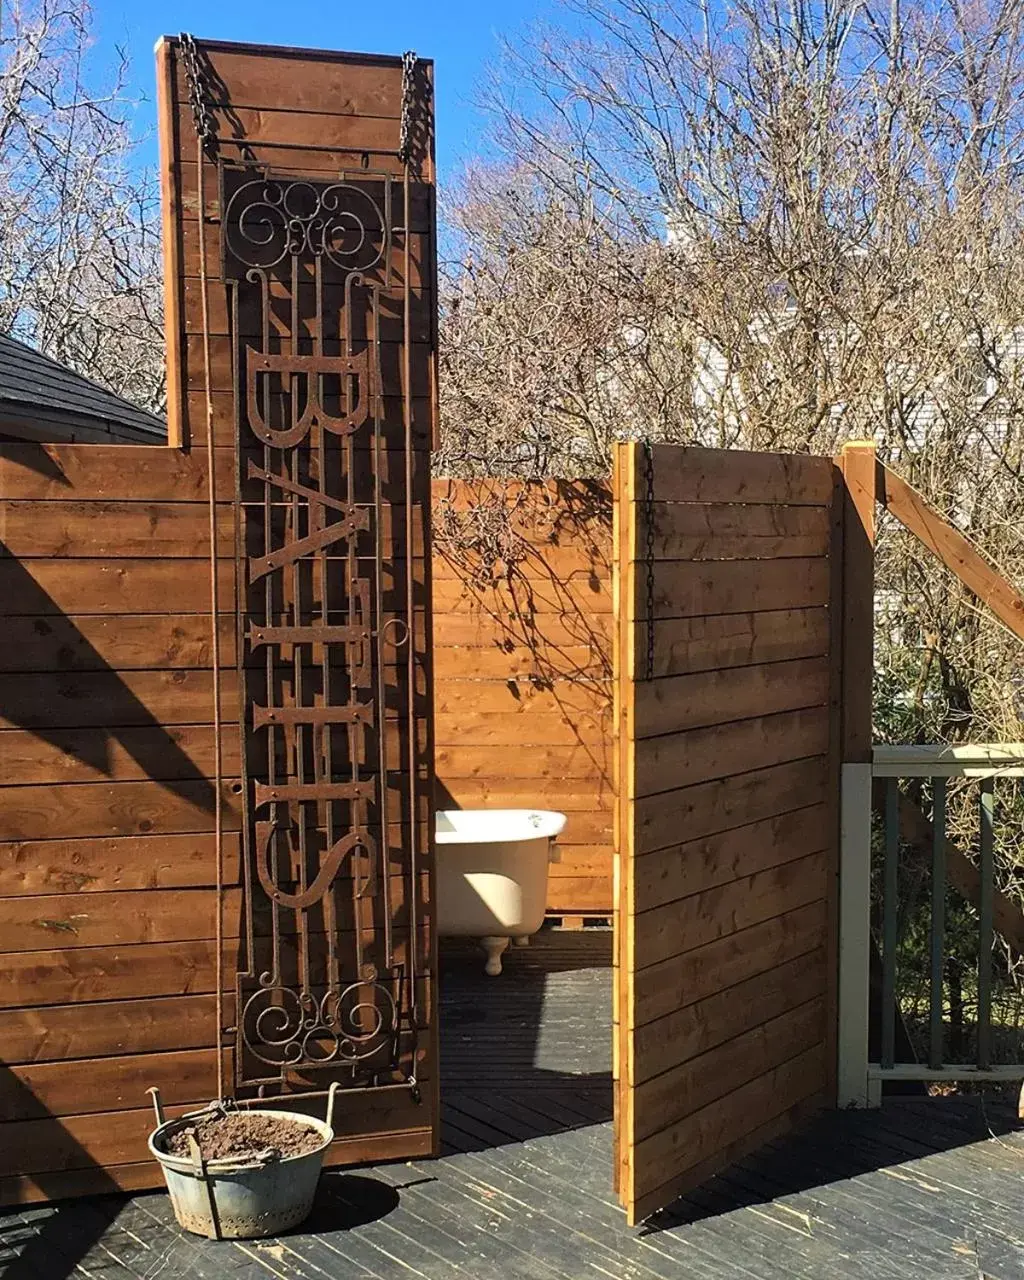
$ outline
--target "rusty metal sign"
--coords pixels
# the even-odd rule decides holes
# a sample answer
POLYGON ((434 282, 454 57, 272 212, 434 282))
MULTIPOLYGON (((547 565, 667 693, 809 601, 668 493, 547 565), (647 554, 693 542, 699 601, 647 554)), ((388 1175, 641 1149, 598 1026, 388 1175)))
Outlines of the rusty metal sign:
POLYGON ((221 161, 222 278, 228 281, 235 368, 237 661, 244 762, 245 967, 237 974, 236 1086, 281 1086, 330 1068, 347 1070, 353 1082, 414 1084, 419 892, 414 688, 402 688, 412 649, 416 517, 405 464, 413 446, 407 388, 402 413, 388 415, 382 369, 381 319, 384 308, 407 328, 411 282, 395 278, 396 205, 393 175, 362 170, 322 184, 221 161))

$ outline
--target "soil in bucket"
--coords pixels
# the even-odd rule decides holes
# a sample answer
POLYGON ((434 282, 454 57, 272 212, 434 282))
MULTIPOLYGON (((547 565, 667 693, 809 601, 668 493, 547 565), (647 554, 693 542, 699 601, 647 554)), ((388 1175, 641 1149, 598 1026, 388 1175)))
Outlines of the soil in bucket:
POLYGON ((166 1138, 168 1154, 190 1158, 188 1134, 194 1132, 204 1161, 264 1156, 269 1148, 282 1158, 306 1154, 316 1150, 323 1145, 323 1138, 317 1130, 300 1121, 244 1112, 231 1112, 201 1119, 166 1138))

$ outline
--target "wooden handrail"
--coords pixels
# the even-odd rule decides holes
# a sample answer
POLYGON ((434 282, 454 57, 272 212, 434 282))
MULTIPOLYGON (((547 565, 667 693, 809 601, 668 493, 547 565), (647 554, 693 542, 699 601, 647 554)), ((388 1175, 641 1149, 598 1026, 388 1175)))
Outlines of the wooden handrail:
POLYGON ((879 502, 912 533, 984 604, 1019 638, 1024 640, 1024 599, 986 559, 974 544, 943 517, 922 495, 882 462, 877 462, 876 495, 879 502))

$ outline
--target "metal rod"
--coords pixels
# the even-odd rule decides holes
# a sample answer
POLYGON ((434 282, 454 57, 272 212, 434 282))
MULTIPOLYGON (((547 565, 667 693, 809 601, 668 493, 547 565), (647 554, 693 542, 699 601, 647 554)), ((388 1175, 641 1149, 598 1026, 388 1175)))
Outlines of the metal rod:
POLYGON ((408 757, 409 848, 408 915, 409 922, 408 959, 410 1017, 414 1026, 418 1025, 417 961, 418 935, 418 832, 416 678, 415 575, 415 533, 412 367, 411 334, 411 235, 409 230, 411 218, 411 175, 409 161, 405 161, 403 174, 404 262, 403 349, 405 482, 406 606, 407 611, 406 656, 408 757))
MULTIPOLYGON (((326 544, 323 553, 315 556, 311 569, 313 598, 309 625, 316 627, 321 658, 322 704, 325 709, 333 706, 331 673, 330 612, 330 578, 326 544), (320 596, 319 625, 313 623, 312 611, 316 593, 318 571, 320 596)), ((340 970, 337 952, 338 912, 333 884, 323 895, 324 925, 327 936, 327 975, 328 1005, 330 995, 340 989, 340 970)), ((328 454, 326 433, 321 423, 316 434, 319 462, 316 485, 321 500, 308 500, 309 533, 327 526, 328 454)), ((334 777, 333 748, 334 725, 326 721, 313 729, 314 780, 318 788, 328 785, 334 777)), ((323 257, 317 254, 314 263, 315 318, 314 353, 321 360, 326 356, 323 257)), ((328 799, 325 805, 325 838, 327 851, 334 850, 336 839, 334 804, 328 799)), ((325 375, 317 374, 318 403, 324 404, 325 375)), ((303 619, 296 618, 296 637, 303 619)))
MULTIPOLYGON (((238 343, 238 284, 232 280, 230 287, 230 331, 235 339, 231 344, 233 403, 233 441, 232 445, 234 506, 233 518, 234 562, 232 574, 235 656, 242 812, 248 813, 250 785, 246 708, 250 694, 245 659, 245 618, 249 609, 242 597, 242 569, 245 547, 245 510, 243 504, 240 411, 240 377, 238 343)), ((241 826, 242 884, 246 902, 244 913, 244 967, 251 971, 254 954, 254 926, 251 907, 253 886, 253 869, 251 832, 247 820, 241 826)), ((233 1073, 236 1085, 243 1076, 241 1038, 236 1028, 233 1073)), ((236 1009, 242 1010, 242 967, 236 964, 235 985, 236 1009)), ((218 190, 220 208, 224 207, 224 163, 218 159, 218 190)), ((226 248, 222 239, 222 258, 226 248)))
POLYGON ((162 1126, 165 1122, 165 1115, 162 1104, 159 1087, 153 1086, 146 1090, 151 1097, 154 1110, 157 1127, 162 1126))
POLYGON ((208 509, 210 585, 214 755, 214 836, 216 891, 215 936, 215 1014, 217 1021, 217 1097, 223 1097, 225 1092, 224 1067, 221 1043, 223 1035, 223 772, 220 641, 220 609, 217 547, 216 458, 214 443, 214 417, 211 376, 211 356, 206 237, 204 139, 197 132, 197 191, 199 211, 198 248, 203 338, 202 342, 206 428, 206 451, 208 478, 208 509))
MULTIPOLYGON (((374 408, 373 442, 374 528, 374 598, 376 615, 375 636, 375 652, 377 679, 378 743, 378 763, 380 794, 378 813, 380 824, 380 844, 384 937, 384 964, 389 973, 394 965, 390 875, 391 865, 388 786, 385 641, 384 630, 384 585, 383 581, 384 539, 383 459, 382 448, 383 391, 380 370, 380 340, 379 289, 372 290, 373 359, 372 371, 374 408)), ((393 515, 390 535, 394 538, 393 515)), ((391 559, 393 574, 395 559, 393 554, 391 559)))
POLYGON ((979 1069, 988 1069, 991 1064, 991 1001, 993 933, 994 873, 994 782, 991 777, 981 780, 979 804, 980 844, 980 910, 978 976, 977 1060, 979 1069))
POLYGON ((933 833, 930 954, 930 1006, 929 1067, 940 1070, 943 1060, 943 1011, 944 989, 943 977, 946 877, 946 778, 933 778, 933 833))
POLYGON ((883 963, 882 988, 881 1063, 883 1067, 892 1067, 895 1059, 896 995, 895 997, 898 894, 899 814, 899 788, 898 779, 886 779, 884 825, 885 846, 883 877, 883 963))

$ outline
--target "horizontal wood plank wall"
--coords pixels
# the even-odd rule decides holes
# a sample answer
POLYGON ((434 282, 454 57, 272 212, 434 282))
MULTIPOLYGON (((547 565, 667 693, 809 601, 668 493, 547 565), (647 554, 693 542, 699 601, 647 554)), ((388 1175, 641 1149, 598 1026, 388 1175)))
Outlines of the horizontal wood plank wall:
MULTIPOLYGON (((5 766, 0 805, 0 1148, 0 1202, 11 1203, 104 1189, 157 1185, 144 1145, 151 1120, 145 1089, 157 1083, 172 1107, 201 1102, 216 1093, 212 684, 205 458, 165 447, 21 445, 0 448, 0 609, 6 642, 0 649, 0 758, 5 766), (142 592, 140 584, 159 572, 160 589, 142 592)), ((237 801, 227 786, 227 878, 237 894, 239 862, 237 801)), ((224 949, 229 980, 238 950, 237 936, 224 949)))
MULTIPOLYGON (((211 635, 205 413, 202 396, 195 144, 173 41, 158 46, 164 187, 171 436, 195 449, 0 444, 0 761, 0 1205, 160 1183, 159 1170, 145 1156, 152 1115, 145 1089, 159 1084, 172 1115, 215 1096, 217 1085, 215 890, 211 635)), ((359 165, 363 146, 398 146, 401 60, 207 45, 216 76, 258 136, 305 141, 312 126, 339 151, 314 153, 325 173, 359 165), (285 100, 290 111, 259 111, 285 100)), ((420 1039, 422 1105, 403 1091, 342 1097, 331 1163, 430 1154, 436 1098, 435 1041, 429 1032, 420 1039)), ((429 500, 429 448, 432 423, 432 167, 413 202, 416 280, 413 373, 417 432, 412 476, 423 508, 429 500)), ((221 626, 226 741, 224 862, 227 884, 223 960, 228 1021, 239 956, 239 792, 232 618, 221 626)), ((233 414, 223 288, 212 287, 211 330, 225 340, 214 346, 216 487, 225 500, 234 495, 233 414)), ((426 923, 411 940, 398 901, 395 940, 398 960, 416 946, 423 1018, 432 1027, 433 937, 426 923)), ((232 520, 227 501, 222 504, 223 608, 232 609, 232 520)), ((311 164, 311 152, 273 149, 273 161, 302 174, 311 164)), ((401 387, 391 381, 388 422, 401 427, 401 387)), ((429 577, 420 578, 421 638, 429 616, 429 577)), ((429 916, 430 875, 418 885, 420 922, 429 916)), ((210 165, 206 214, 216 214, 217 171, 210 165)), ((219 228, 210 225, 211 271, 219 271, 219 228)), ((420 802, 421 841, 429 845, 427 803, 420 802)), ((403 328, 395 317, 389 341, 397 351, 403 328)), ((403 835, 395 829, 390 847, 401 856, 403 835)), ((295 959, 286 938, 284 967, 295 959)), ((429 550, 417 529, 418 555, 429 550)), ((368 473, 370 454, 355 456, 368 473)))
POLYGON ((539 807, 564 811, 569 819, 559 843, 561 860, 550 867, 548 906, 549 913, 612 912, 611 566, 611 495, 604 483, 558 482, 534 486, 493 481, 433 481, 434 664, 437 802, 439 807, 539 807))
POLYGON ((827 898, 837 832, 831 780, 830 556, 834 466, 826 459, 663 447, 621 446, 620 521, 632 529, 619 575, 627 661, 618 660, 629 749, 622 754, 620 830, 619 1127, 617 1181, 632 1222, 642 1219, 824 1099, 828 1082, 830 957, 827 898), (648 592, 648 531, 653 549, 653 588, 648 592), (646 502, 648 466, 653 467, 653 505, 646 502))

